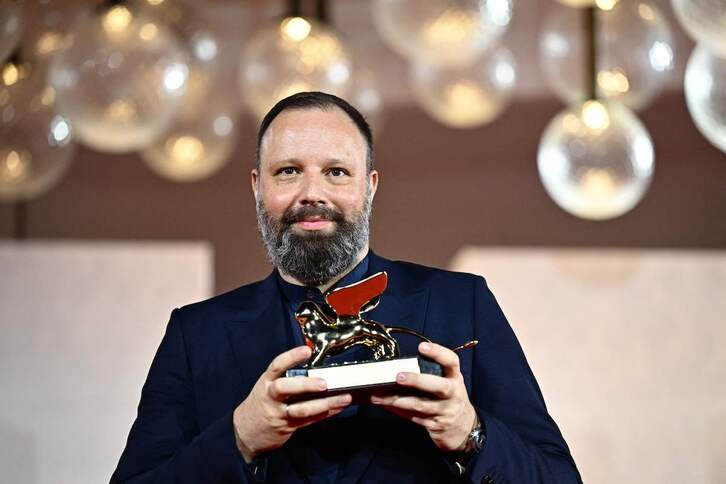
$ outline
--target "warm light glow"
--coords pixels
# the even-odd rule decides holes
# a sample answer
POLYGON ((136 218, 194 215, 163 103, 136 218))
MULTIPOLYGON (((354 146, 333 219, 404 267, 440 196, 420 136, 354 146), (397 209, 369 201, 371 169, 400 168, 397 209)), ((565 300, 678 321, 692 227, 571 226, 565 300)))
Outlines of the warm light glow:
POLYGON ((598 72, 597 79, 598 85, 608 94, 622 94, 627 92, 630 87, 627 77, 621 70, 617 69, 612 71, 604 70, 598 72))
POLYGON ((497 107, 482 89, 475 82, 467 80, 463 80, 446 86, 444 92, 446 115, 449 120, 456 125, 466 126, 480 123, 492 117, 497 107))
POLYGON ((461 42, 474 33, 478 26, 475 17, 458 8, 452 7, 445 10, 439 17, 423 26, 423 37, 426 42, 433 45, 441 45, 457 43, 461 42))
POLYGON ((44 106, 50 106, 54 104, 56 97, 56 93, 53 87, 49 86, 46 86, 42 93, 40 98, 41 102, 44 106))
POLYGON ((136 110, 132 104, 124 100, 116 100, 107 107, 106 115, 110 120, 118 122, 125 122, 134 118, 137 114, 136 110))
POLYGON ((149 41, 153 40, 157 34, 158 30, 157 26, 153 23, 145 23, 139 31, 139 36, 142 40, 149 41))
POLYGON ((3 81, 6 86, 10 86, 14 84, 18 81, 20 74, 18 67, 13 63, 9 63, 4 66, 2 73, 2 77, 3 81))
POLYGON ((602 131, 608 128, 610 124, 610 118, 607 109, 601 102, 594 100, 588 100, 583 105, 581 114, 583 121, 588 128, 595 131, 602 131))
POLYGON ((651 6, 645 3, 640 3, 638 6, 638 12, 641 18, 648 21, 655 21, 655 14, 651 6))
POLYGON ((612 197, 615 193, 617 189, 617 184, 611 172, 606 169, 592 167, 588 169, 583 176, 579 188, 585 196, 589 198, 602 199, 612 197))
POLYGON ((596 0, 595 3, 597 7, 603 10, 612 10, 617 4, 619 0, 596 0))
POLYGON ((167 151, 170 155, 170 158, 181 165, 189 165, 199 163, 205 155, 205 151, 203 143, 196 137, 188 135, 184 135, 176 138, 172 138, 167 141, 166 146, 167 151))
POLYGON ((0 166, 0 180, 11 182, 17 182, 23 179, 27 176, 28 166, 27 154, 22 155, 14 150, 10 150, 0 166))
POLYGON ((122 5, 118 5, 113 7, 107 12, 102 21, 103 26, 106 31, 110 33, 118 33, 124 31, 129 25, 133 19, 133 15, 128 8, 122 5))
POLYGON ((153 6, 157 6, 163 3, 164 3, 165 0, 146 0, 148 4, 153 6))
POLYGON ((40 36, 36 42, 36 52, 41 55, 45 56, 55 51, 62 46, 65 37, 63 34, 56 32, 45 32, 40 36))
POLYGON ((283 20, 280 27, 282 33, 285 39, 295 42, 300 42, 308 38, 312 28, 311 24, 305 19, 301 17, 291 17, 283 20))

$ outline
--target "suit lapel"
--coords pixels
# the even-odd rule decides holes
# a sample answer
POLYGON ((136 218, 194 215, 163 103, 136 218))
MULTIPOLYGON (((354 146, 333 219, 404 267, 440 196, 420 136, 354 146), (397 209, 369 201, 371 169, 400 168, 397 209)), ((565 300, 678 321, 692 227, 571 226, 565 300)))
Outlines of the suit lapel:
POLYGON ((261 282, 255 293, 248 298, 247 305, 238 312, 232 321, 227 322, 227 331, 236 361, 242 395, 242 400, 246 397, 252 387, 274 357, 290 348, 290 330, 281 302, 274 273, 261 282))

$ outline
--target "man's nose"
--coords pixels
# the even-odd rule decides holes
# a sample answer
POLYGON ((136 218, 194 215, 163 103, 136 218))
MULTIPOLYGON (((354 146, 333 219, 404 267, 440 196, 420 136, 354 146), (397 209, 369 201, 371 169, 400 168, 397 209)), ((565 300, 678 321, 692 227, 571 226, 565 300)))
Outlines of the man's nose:
POLYGON ((315 174, 310 174, 304 177, 299 196, 298 202, 302 205, 318 205, 327 203, 327 199, 325 195, 325 189, 322 177, 315 174))

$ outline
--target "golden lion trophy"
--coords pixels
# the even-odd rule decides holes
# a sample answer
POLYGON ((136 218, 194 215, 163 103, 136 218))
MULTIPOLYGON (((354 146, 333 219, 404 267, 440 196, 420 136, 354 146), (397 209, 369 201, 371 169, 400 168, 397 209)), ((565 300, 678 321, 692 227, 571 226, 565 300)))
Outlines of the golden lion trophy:
MULTIPOLYGON (((359 282, 327 292, 324 297, 325 302, 321 305, 311 301, 304 301, 298 306, 295 316, 300 325, 306 345, 311 348, 312 354, 307 364, 300 368, 288 370, 286 376, 311 376, 325 379, 328 386, 326 393, 336 393, 351 392, 359 397, 374 388, 380 393, 395 388, 396 375, 401 371, 442 375, 442 368, 438 363, 420 356, 401 357, 398 341, 393 337, 392 333, 403 333, 415 336, 424 341, 431 342, 426 336, 409 328, 389 326, 362 316, 379 305, 381 296, 387 287, 388 277, 386 272, 379 272, 359 282), (371 359, 364 361, 349 361, 342 363, 325 365, 324 361, 327 357, 339 354, 357 345, 363 345, 371 351, 371 359)), ((472 341, 453 349, 457 351, 475 346, 478 341, 472 341)))

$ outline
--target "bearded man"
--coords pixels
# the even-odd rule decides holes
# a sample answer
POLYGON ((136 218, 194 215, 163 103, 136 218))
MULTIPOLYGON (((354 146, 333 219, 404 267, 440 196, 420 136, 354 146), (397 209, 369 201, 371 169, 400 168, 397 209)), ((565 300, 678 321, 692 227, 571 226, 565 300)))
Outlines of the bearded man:
MULTIPOLYGON (((300 93, 280 101, 263 119, 257 137, 257 163, 251 174, 259 230, 274 270, 268 278, 205 301, 174 310, 143 389, 137 417, 112 482, 145 483, 347 482, 447 482, 568 484, 582 482, 567 445, 547 410, 538 386, 512 330, 482 277, 387 260, 369 251, 369 221, 380 174, 374 169, 371 131, 361 114, 344 100, 326 93, 300 93), (302 300, 322 301, 326 290, 356 282, 380 271, 387 271, 390 283, 371 319, 420 331, 439 344, 400 339, 403 355, 422 354, 443 366, 443 376, 400 373, 396 383, 419 392, 372 396, 366 405, 353 405, 349 394, 302 400, 298 397, 327 389, 325 380, 309 377, 285 377, 286 370, 304 363, 311 355, 293 313, 302 300), (479 345, 458 355, 447 349, 468 340, 479 340, 479 345)), ((336 358, 363 360, 369 356, 364 348, 354 348, 336 358)))

